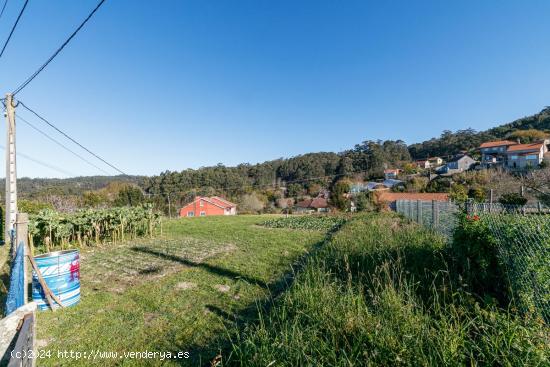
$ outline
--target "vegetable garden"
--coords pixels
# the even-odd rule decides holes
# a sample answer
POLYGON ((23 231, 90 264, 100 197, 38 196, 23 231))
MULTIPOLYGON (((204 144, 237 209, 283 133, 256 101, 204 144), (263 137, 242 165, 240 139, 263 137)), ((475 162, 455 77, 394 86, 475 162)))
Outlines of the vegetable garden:
POLYGON ((345 222, 345 218, 340 216, 325 215, 323 216, 296 216, 272 219, 264 222, 262 225, 266 227, 275 228, 284 228, 304 230, 310 230, 327 231, 336 229, 345 222))
POLYGON ((161 227, 161 221, 160 214, 153 211, 152 206, 146 205, 139 207, 127 207, 92 210, 82 210, 72 213, 61 213, 51 210, 45 210, 36 215, 30 216, 29 227, 29 244, 40 252, 48 252, 56 248, 65 249, 74 244, 79 247, 108 242, 115 242, 145 236, 152 236, 157 228, 161 227))

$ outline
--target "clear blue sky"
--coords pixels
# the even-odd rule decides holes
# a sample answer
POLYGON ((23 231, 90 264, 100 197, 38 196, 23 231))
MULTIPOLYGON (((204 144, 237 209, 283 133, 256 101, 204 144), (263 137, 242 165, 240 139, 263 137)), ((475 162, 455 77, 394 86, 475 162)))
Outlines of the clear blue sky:
MULTIPOLYGON (((442 130, 472 127, 480 130, 537 112, 550 103, 550 1, 270 1, 254 0, 134 1, 108 0, 96 15, 47 69, 17 97, 101 155, 130 174, 151 174, 217 164, 253 163, 315 151, 340 151, 367 139, 402 139, 411 144, 439 135, 442 130)), ((42 63, 96 4, 96 0, 31 1, 0 63, 0 93, 12 90, 42 63)), ((101 173, 54 145, 22 123, 18 124, 19 151, 78 175, 101 173)), ((67 176, 22 158, 18 159, 20 176, 60 177, 67 176)), ((24 0, 10 0, 0 23, 0 40, 4 40, 24 0)), ((20 115, 47 129, 21 108, 20 115)))

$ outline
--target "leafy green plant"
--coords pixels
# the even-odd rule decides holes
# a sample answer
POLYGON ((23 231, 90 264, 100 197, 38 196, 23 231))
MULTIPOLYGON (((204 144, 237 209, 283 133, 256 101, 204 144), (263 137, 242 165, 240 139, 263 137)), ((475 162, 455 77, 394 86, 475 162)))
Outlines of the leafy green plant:
POLYGON ((460 214, 458 224, 454 232, 452 243, 448 250, 453 267, 454 273, 462 277, 467 284, 471 287, 471 291, 478 295, 489 296, 503 301, 506 297, 506 288, 504 270, 498 255, 498 244, 496 240, 492 235, 488 226, 488 222, 477 215, 472 215, 460 214))
POLYGON ((312 230, 327 231, 332 230, 340 226, 345 222, 345 218, 340 216, 326 215, 313 215, 309 216, 296 216, 272 219, 265 222, 261 225, 272 228, 286 228, 293 229, 312 230))
POLYGON ((37 247, 39 251, 50 251, 54 248, 66 248, 72 245, 83 246, 97 244, 104 242, 115 242, 147 235, 152 236, 154 231, 160 224, 160 215, 154 211, 150 205, 144 205, 140 207, 128 207, 92 210, 93 209, 82 210, 72 213, 60 213, 50 209, 41 211, 37 214, 30 216, 29 231, 29 239, 31 244, 37 247))

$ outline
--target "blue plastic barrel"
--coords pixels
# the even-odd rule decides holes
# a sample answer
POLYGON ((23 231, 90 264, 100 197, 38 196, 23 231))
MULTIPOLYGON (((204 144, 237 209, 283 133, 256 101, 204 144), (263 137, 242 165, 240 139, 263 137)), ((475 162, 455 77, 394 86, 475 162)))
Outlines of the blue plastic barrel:
MULTIPOLYGON (((34 257, 36 263, 46 283, 51 290, 60 300, 65 307, 76 305, 80 300, 80 259, 78 250, 69 250, 65 251, 53 252, 34 257)), ((39 310, 46 310, 50 308, 46 300, 44 292, 33 269, 32 295, 33 301, 35 301, 39 310)), ((54 308, 60 307, 54 300, 54 308)))

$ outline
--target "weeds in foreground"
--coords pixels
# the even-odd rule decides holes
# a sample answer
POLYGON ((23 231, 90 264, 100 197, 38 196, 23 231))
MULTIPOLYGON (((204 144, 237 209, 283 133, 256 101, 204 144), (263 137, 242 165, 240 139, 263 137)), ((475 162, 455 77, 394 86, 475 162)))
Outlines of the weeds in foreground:
POLYGON ((479 298, 470 292, 469 285, 449 272, 446 264, 444 242, 440 237, 424 229, 389 215, 377 216, 373 215, 356 219, 344 225, 323 250, 313 256, 287 292, 277 299, 270 310, 259 309, 259 322, 246 326, 242 332, 231 334, 232 349, 224 361, 225 365, 280 366, 299 366, 402 365, 406 366, 429 365, 459 366, 464 365, 549 365, 550 340, 548 327, 540 320, 522 317, 511 310, 504 310, 493 305, 480 303, 479 298))

